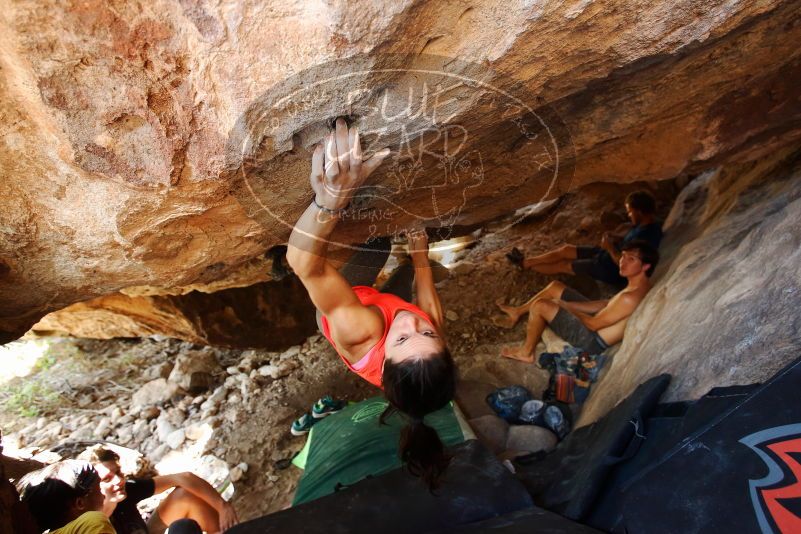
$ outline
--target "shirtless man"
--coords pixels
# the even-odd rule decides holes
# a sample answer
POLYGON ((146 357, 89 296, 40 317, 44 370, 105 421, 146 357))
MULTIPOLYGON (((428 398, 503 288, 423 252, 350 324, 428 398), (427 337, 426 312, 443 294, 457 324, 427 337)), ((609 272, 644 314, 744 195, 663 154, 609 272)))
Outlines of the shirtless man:
POLYGON ((634 311, 650 289, 649 279, 659 260, 658 252, 646 242, 634 240, 622 247, 619 263, 619 272, 627 281, 627 286, 609 300, 590 301, 578 292, 560 282, 553 282, 523 305, 517 307, 505 305, 499 300, 497 304, 506 315, 494 323, 511 329, 525 312, 529 314, 526 340, 522 346, 507 346, 502 349, 501 356, 528 362, 534 362, 534 350, 545 328, 549 326, 554 332, 571 345, 582 348, 591 354, 599 354, 612 345, 621 341, 628 318, 634 311))

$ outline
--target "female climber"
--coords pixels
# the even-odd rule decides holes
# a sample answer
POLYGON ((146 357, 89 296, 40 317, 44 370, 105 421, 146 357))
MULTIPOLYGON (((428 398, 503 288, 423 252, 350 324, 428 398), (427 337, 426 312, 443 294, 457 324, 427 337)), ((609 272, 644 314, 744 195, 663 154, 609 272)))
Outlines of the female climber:
POLYGON ((411 474, 421 477, 430 488, 435 488, 449 461, 437 432, 423 421, 426 414, 442 408, 453 398, 456 379, 455 365, 444 340, 444 313, 434 285, 425 232, 419 231, 407 235, 412 263, 397 268, 380 292, 371 287, 389 255, 390 239, 377 239, 361 247, 338 272, 326 258, 327 243, 341 215, 345 213, 353 194, 390 152, 387 148, 363 161, 358 131, 339 118, 334 129, 314 150, 310 180, 315 197, 295 225, 288 244, 287 261, 306 288, 318 312, 318 325, 350 370, 382 389, 389 404, 380 421, 397 409, 409 422, 401 431, 399 454, 411 474), (411 277, 415 280, 417 305, 411 303, 411 277))

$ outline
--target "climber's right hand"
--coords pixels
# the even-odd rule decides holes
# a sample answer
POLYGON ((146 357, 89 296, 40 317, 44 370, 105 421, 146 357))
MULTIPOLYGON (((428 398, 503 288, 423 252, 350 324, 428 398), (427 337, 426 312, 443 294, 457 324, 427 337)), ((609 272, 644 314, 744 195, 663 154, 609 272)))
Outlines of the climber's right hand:
POLYGON ((318 205, 330 210, 340 210, 346 208, 355 192, 372 172, 380 165, 389 152, 388 147, 380 150, 367 160, 363 160, 358 130, 355 126, 348 128, 344 118, 338 118, 334 130, 316 147, 313 155, 310 182, 315 195, 315 201, 318 205))

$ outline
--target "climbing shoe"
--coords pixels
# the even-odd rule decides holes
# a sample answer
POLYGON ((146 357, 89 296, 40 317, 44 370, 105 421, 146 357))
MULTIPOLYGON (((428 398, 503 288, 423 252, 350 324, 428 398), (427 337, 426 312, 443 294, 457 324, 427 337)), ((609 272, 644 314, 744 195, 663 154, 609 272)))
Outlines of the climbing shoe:
POLYGON ((311 414, 314 419, 321 419, 333 413, 340 411, 345 405, 344 401, 335 400, 330 396, 326 396, 321 398, 313 405, 311 414))
POLYGON ((291 426, 291 431, 292 435, 296 436, 300 436, 306 434, 310 431, 312 426, 318 421, 307 412, 293 422, 291 426))
POLYGON ((511 251, 505 255, 508 260, 519 269, 523 270, 524 264, 524 255, 517 247, 513 247, 511 251))

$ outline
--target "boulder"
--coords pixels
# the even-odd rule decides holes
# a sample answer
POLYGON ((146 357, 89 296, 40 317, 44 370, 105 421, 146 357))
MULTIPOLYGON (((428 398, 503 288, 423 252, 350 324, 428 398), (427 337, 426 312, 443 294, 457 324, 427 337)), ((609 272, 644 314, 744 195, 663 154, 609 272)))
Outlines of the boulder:
POLYGON ((474 380, 460 380, 457 384, 455 399, 456 403, 468 419, 477 418, 486 415, 495 415, 495 413, 486 401, 487 396, 495 390, 496 386, 488 383, 474 380))
POLYGON ((505 450, 516 451, 534 452, 543 451, 548 452, 552 450, 556 447, 558 440, 556 435, 549 429, 533 425, 511 425, 508 433, 505 450))
MULTIPOLYGON (((146 383, 135 392, 132 396, 131 405, 142 407, 163 403, 171 398, 177 392, 177 386, 163 378, 160 378, 146 383)), ((120 423, 122 416, 116 418, 112 414, 112 421, 115 425, 120 423)))
POLYGON ((507 437, 509 430, 509 424, 501 418, 494 415, 485 415, 468 420, 470 425, 477 437, 493 454, 497 454, 507 449, 507 437))
POLYGON ((212 382, 212 375, 217 374, 222 371, 213 348, 207 347, 206 349, 181 351, 175 360, 173 368, 167 380, 171 383, 193 394, 209 389, 212 382))
POLYGON ((203 342, 269 342, 292 322, 314 329, 312 316, 292 313, 294 303, 265 299, 260 289, 247 287, 268 280, 266 250, 286 242, 292 224, 309 203, 308 171, 311 152, 334 115, 350 115, 365 132, 364 147, 389 146, 393 155, 369 180, 374 189, 359 201, 380 216, 374 225, 354 217, 341 223, 336 239, 343 244, 363 241, 372 231, 385 236, 421 217, 438 226, 472 226, 589 183, 664 179, 708 169, 734 154, 797 141, 799 11, 795 1, 730 2, 721 0, 654 1, 632 8, 627 2, 483 2, 470 5, 429 0, 325 2, 311 10, 260 9, 232 0, 212 2, 82 3, 24 0, 4 5, 2 63, 0 90, 0 188, 2 204, 0 287, 2 342, 22 334, 45 313, 76 305, 56 319, 41 322, 35 331, 135 336, 165 333, 203 342), (449 90, 436 107, 405 111, 410 87, 422 95, 423 82, 449 90), (461 139, 459 157, 422 157, 445 147, 445 135, 461 139), (410 188, 405 152, 419 145, 421 162, 410 188), (282 98, 306 86, 316 90, 284 104, 282 98), (433 76, 403 76, 403 72, 435 71, 433 76), (378 191, 397 192, 383 200, 378 191))

